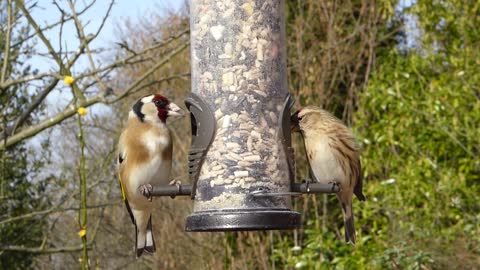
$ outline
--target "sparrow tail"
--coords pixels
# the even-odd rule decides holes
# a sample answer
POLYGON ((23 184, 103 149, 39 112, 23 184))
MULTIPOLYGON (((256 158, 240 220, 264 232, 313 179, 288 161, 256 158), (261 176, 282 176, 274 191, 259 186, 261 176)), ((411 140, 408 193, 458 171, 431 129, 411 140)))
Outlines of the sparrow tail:
POLYGON ((346 201, 341 201, 342 210, 344 215, 345 236, 345 241, 354 244, 356 243, 356 236, 354 224, 354 217, 353 213, 352 202, 351 201, 345 202, 346 201))
POLYGON ((356 242, 356 237, 354 225, 354 219, 353 215, 349 217, 346 217, 345 220, 345 240, 346 242, 350 242, 353 244, 357 243, 356 242))
POLYGON ((366 199, 363 193, 362 192, 361 186, 357 185, 354 189, 354 193, 360 201, 365 201, 366 199))

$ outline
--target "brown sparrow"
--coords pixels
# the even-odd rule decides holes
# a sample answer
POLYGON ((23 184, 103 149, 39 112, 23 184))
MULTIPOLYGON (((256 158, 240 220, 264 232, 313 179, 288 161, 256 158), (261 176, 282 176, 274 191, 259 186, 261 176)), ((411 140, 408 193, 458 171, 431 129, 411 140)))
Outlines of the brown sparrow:
POLYGON ((335 183, 340 186, 340 190, 337 194, 337 198, 339 199, 344 217, 345 231, 345 240, 355 245, 356 239, 352 202, 353 194, 355 194, 359 200, 364 201, 365 197, 362 193, 363 178, 361 165, 359 157, 359 151, 352 133, 340 120, 328 112, 317 107, 309 106, 295 112, 291 117, 292 127, 294 131, 300 131, 303 137, 308 160, 314 177, 317 182, 324 183, 335 183))

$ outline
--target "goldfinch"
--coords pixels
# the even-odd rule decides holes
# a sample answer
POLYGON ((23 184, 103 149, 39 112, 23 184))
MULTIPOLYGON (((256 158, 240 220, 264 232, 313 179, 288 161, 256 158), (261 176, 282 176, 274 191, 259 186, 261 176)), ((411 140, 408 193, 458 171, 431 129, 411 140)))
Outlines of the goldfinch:
POLYGON ((337 194, 337 198, 339 199, 344 217, 345 233, 345 241, 355 244, 356 238, 352 205, 353 194, 355 194, 359 200, 364 201, 365 197, 362 192, 363 178, 358 148, 354 137, 350 130, 337 118, 328 112, 317 107, 309 106, 296 112, 291 116, 292 128, 293 131, 300 131, 303 137, 308 160, 314 177, 319 183, 334 183, 340 186, 340 190, 337 194))
POLYGON ((161 95, 157 94, 143 97, 134 104, 128 116, 128 122, 120 137, 118 147, 118 173, 124 201, 136 230, 136 256, 140 257, 144 250, 152 254, 156 249, 152 229, 151 213, 153 204, 151 193, 154 185, 165 185, 169 183, 172 160, 172 142, 170 133, 166 122, 168 117, 176 117, 184 115, 184 110, 161 95))

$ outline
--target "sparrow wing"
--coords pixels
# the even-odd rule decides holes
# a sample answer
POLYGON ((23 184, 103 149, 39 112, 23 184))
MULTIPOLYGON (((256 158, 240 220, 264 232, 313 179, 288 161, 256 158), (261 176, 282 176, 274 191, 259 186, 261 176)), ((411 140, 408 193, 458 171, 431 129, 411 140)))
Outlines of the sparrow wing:
POLYGON ((356 167, 358 168, 357 179, 356 185, 355 185, 354 189, 354 193, 360 201, 365 201, 366 199, 363 193, 362 194, 363 186, 363 176, 360 159, 357 160, 358 164, 356 167))
POLYGON ((345 127, 345 132, 342 136, 338 136, 339 143, 338 145, 343 147, 336 148, 336 151, 350 161, 347 163, 350 165, 350 169, 352 173, 352 178, 355 180, 354 193, 360 201, 364 201, 365 197, 362 192, 363 184, 363 176, 358 147, 352 134, 345 127))

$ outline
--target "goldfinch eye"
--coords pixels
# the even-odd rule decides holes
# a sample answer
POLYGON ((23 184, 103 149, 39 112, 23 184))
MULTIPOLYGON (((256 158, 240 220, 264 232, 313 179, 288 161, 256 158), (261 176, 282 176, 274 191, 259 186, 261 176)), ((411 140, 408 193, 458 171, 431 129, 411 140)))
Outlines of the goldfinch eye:
POLYGON ((165 107, 167 104, 167 102, 163 100, 154 100, 154 104, 158 107, 165 107))

